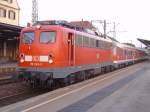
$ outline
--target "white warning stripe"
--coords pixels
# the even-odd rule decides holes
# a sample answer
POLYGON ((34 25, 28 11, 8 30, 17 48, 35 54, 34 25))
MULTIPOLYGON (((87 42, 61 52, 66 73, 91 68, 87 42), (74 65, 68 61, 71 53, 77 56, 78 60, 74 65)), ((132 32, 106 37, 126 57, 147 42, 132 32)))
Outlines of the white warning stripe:
POLYGON ((32 56, 28 55, 25 56, 25 61, 30 62, 32 61, 32 56))
POLYGON ((120 63, 127 62, 134 61, 134 59, 126 59, 128 60, 123 60, 113 61, 113 63, 120 63))
POLYGON ((44 62, 48 62, 48 56, 44 55, 46 56, 42 55, 44 56, 37 56, 25 55, 25 61, 28 62, 35 61, 44 62))
POLYGON ((40 62, 48 62, 48 56, 40 56, 40 62))

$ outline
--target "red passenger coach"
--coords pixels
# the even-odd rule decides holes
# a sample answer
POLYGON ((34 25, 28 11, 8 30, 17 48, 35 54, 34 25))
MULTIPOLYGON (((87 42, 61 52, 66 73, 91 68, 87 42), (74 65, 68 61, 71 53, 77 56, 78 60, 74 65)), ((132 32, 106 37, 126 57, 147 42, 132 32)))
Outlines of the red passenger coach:
POLYGON ((113 60, 115 68, 125 67, 125 66, 133 64, 139 61, 147 59, 147 54, 145 50, 137 48, 133 46, 128 45, 119 43, 120 42, 113 42, 113 48, 112 50, 113 60))
POLYGON ((20 38, 20 43, 19 50, 20 54, 19 58, 19 62, 17 70, 20 77, 28 81, 37 85, 43 84, 46 85, 50 85, 54 82, 58 82, 67 84, 72 83, 76 81, 83 80, 87 78, 92 77, 96 74, 103 72, 112 70, 117 64, 128 62, 127 60, 131 61, 132 57, 127 56, 126 49, 124 52, 125 47, 121 44, 115 44, 109 39, 105 39, 101 37, 96 33, 91 31, 89 32, 86 31, 81 27, 74 26, 64 21, 41 21, 31 27, 24 28, 21 33, 20 38))

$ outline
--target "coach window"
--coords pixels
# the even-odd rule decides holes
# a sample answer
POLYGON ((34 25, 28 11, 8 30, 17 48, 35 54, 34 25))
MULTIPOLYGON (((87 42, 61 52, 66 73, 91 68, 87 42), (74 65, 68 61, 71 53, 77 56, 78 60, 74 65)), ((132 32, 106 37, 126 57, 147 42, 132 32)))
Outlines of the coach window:
POLYGON ((96 46, 98 49, 99 45, 99 40, 96 40, 96 46))
POLYGON ((109 43, 107 42, 105 42, 105 49, 108 50, 109 50, 109 43))
POLYGON ((104 41, 100 41, 101 43, 101 47, 99 48, 104 49, 105 49, 105 42, 104 41))
POLYGON ((101 42, 102 41, 98 40, 98 48, 101 49, 101 42))
POLYGON ((107 43, 107 50, 111 49, 110 48, 110 43, 107 43))
POLYGON ((45 44, 54 43, 55 42, 56 32, 41 32, 40 37, 40 43, 45 44))
POLYGON ((23 32, 23 37, 22 42, 25 44, 32 44, 34 40, 34 32, 25 32, 24 34, 23 32))
POLYGON ((92 38, 90 38, 90 47, 95 47, 94 44, 94 39, 92 38))

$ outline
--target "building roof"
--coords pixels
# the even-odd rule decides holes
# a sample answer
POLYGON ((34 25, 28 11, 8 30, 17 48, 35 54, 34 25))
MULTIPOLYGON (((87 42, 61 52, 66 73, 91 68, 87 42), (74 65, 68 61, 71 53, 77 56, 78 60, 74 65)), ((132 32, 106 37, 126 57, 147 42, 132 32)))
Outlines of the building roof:
POLYGON ((73 21, 69 23, 75 26, 81 27, 85 29, 97 29, 90 23, 92 22, 86 21, 73 21))
POLYGON ((139 41, 145 45, 150 48, 150 40, 140 39, 138 38, 139 41))
POLYGON ((0 24, 0 38, 10 38, 19 37, 21 30, 23 27, 12 25, 1 23, 0 24))

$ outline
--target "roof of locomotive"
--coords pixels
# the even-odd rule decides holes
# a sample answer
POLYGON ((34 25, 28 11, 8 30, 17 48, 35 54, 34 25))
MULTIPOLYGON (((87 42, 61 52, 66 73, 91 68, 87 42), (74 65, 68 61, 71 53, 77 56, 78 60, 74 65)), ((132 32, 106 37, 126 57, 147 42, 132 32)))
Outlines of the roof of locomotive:
POLYGON ((109 42, 111 42, 113 41, 108 38, 103 38, 103 35, 99 35, 93 31, 89 29, 85 29, 84 27, 84 29, 78 26, 75 26, 65 21, 39 21, 36 23, 32 25, 34 26, 24 28, 22 31, 26 31, 35 30, 38 28, 36 27, 40 25, 41 28, 39 29, 46 29, 50 28, 55 29, 61 29, 66 31, 69 32, 75 33, 81 35, 90 37, 91 36, 96 39, 109 42))

